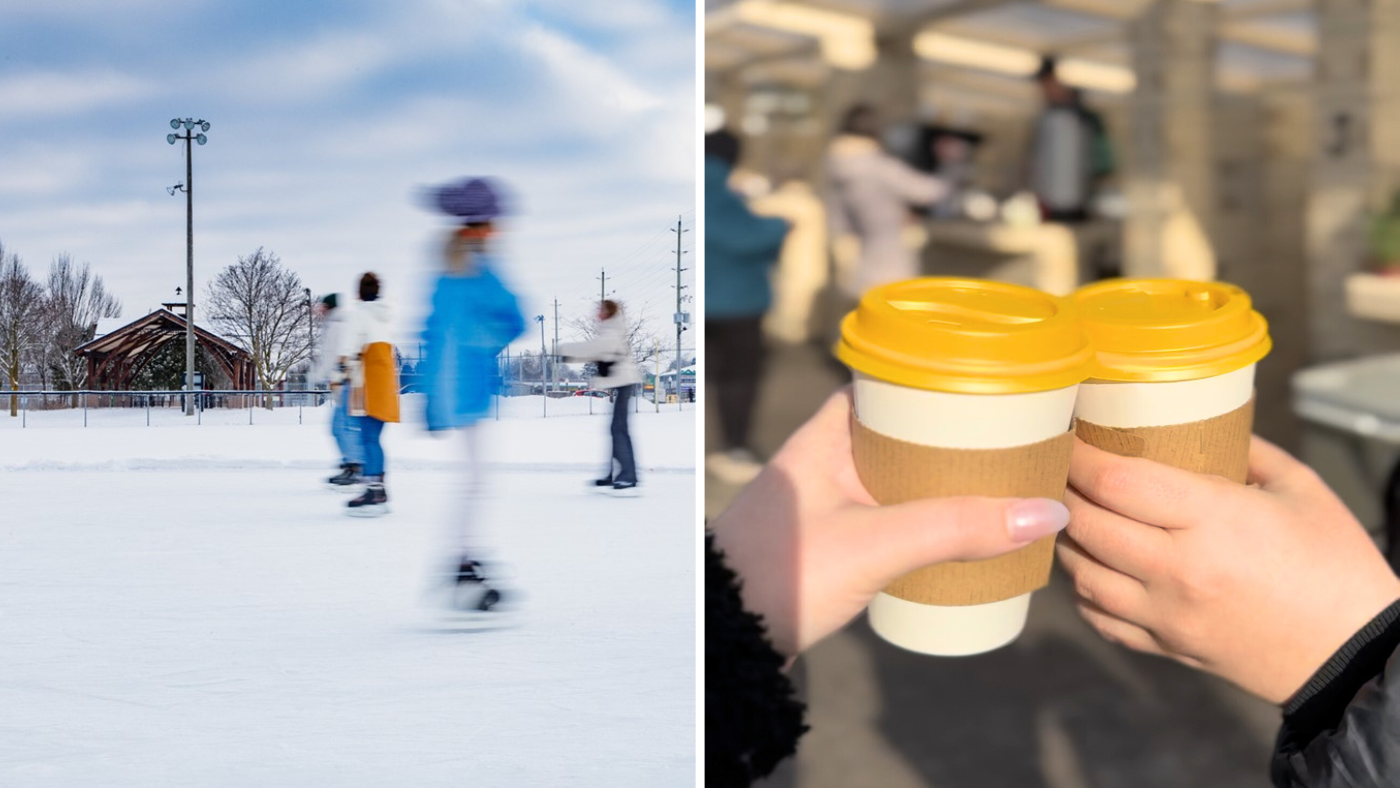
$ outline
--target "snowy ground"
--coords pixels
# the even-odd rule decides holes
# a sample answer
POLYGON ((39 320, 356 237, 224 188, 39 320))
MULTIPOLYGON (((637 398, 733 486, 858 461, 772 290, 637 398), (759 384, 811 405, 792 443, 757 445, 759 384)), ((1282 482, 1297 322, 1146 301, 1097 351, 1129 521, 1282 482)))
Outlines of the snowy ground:
POLYGON ((392 514, 376 520, 347 519, 340 511, 346 497, 320 488, 330 450, 322 411, 281 410, 220 427, 210 413, 198 428, 167 412, 146 428, 144 411, 90 411, 87 429, 68 412, 30 413, 26 429, 0 416, 0 783, 4 786, 388 786, 664 786, 693 784, 695 740, 695 411, 634 415, 644 495, 621 500, 584 490, 606 450, 604 416, 511 414, 486 424, 494 493, 481 515, 526 602, 516 626, 490 629, 446 626, 421 601, 453 515, 459 441, 433 439, 410 425, 391 426, 386 434, 392 514))

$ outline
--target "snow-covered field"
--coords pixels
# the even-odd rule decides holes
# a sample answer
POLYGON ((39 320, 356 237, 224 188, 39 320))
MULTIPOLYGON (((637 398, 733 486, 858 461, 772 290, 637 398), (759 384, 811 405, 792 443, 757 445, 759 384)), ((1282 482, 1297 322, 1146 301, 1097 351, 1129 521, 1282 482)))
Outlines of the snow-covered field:
POLYGON ((620 500, 584 489, 606 455, 606 403, 594 403, 599 415, 562 415, 572 403, 550 402, 550 419, 511 410, 541 405, 539 398, 519 398, 485 425, 492 493, 479 515, 525 602, 512 627, 446 626, 422 597, 442 559, 453 516, 461 442, 430 437, 410 423, 386 429, 392 514, 372 521, 344 517, 345 496, 321 488, 332 453, 324 409, 267 411, 207 414, 197 428, 174 412, 155 413, 148 429, 144 411, 89 410, 87 429, 79 412, 31 412, 24 427, 0 417, 0 786, 669 786, 695 783, 695 410, 643 410, 632 418, 644 494, 620 500))

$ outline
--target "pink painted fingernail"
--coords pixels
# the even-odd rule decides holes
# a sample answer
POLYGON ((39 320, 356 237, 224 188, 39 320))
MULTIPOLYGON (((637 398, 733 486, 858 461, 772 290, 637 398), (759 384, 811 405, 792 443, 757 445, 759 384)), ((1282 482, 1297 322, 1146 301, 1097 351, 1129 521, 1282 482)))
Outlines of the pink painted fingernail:
POLYGON ((1060 502, 1049 499, 1035 498, 1020 501, 1012 505, 1008 512, 1008 528, 1011 538, 1018 542, 1029 542, 1060 531, 1069 523, 1069 510, 1060 502))

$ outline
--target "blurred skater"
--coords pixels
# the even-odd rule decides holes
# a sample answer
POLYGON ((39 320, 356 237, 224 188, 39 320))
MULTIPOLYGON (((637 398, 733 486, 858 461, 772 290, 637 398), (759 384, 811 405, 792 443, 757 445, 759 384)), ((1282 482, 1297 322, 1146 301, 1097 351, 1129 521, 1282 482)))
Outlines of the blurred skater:
POLYGON ((318 356, 312 368, 310 377, 313 385, 328 385, 333 409, 331 432, 341 456, 340 472, 327 480, 331 488, 349 491, 362 482, 363 455, 358 420, 350 414, 350 388, 347 383, 346 328, 348 305, 343 302, 343 297, 333 293, 323 297, 315 307, 316 314, 322 321, 322 331, 318 356))
POLYGON ((366 483, 363 494, 348 503, 348 513, 357 516, 379 516, 387 512, 387 494, 385 488, 385 457, 380 438, 385 424, 399 421, 399 386, 394 347, 391 340, 391 317, 388 304, 380 299, 380 281, 371 271, 363 275, 359 283, 358 293, 361 304, 354 310, 349 326, 347 347, 352 348, 353 356, 348 363, 350 383, 350 411, 358 420, 363 450, 363 477, 366 483))
POLYGON ((423 334, 424 357, 419 369, 424 384, 427 428, 434 432, 456 429, 462 433, 468 464, 462 504, 455 517, 454 578, 451 606, 463 611, 490 611, 502 601, 501 590, 489 580, 484 558, 491 549, 475 511, 484 490, 482 437, 476 424, 485 417, 498 386, 497 356, 525 330, 526 324, 515 297, 496 275, 498 263, 491 243, 502 208, 497 189, 486 179, 471 179, 462 184, 444 188, 439 195, 439 205, 464 223, 447 237, 443 252, 444 268, 434 283, 430 311, 423 334))
POLYGON ((566 358, 594 362, 599 370, 592 383, 595 387, 615 390, 611 423, 612 453, 608 473, 593 482, 596 487, 609 488, 619 493, 630 494, 636 488, 638 480, 629 428, 629 408, 635 387, 643 378, 632 356, 628 339, 625 315, 619 303, 610 299, 600 301, 596 336, 589 341, 560 344, 558 353, 566 358))

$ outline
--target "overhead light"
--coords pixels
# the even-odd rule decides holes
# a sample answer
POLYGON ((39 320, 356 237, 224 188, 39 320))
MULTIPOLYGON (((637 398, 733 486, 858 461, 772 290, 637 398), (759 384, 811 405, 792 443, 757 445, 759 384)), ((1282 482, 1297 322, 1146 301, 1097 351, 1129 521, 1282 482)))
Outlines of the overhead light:
POLYGON ((725 8, 722 14, 715 14, 713 20, 707 20, 707 33, 737 22, 818 38, 823 59, 832 66, 848 70, 862 70, 873 64, 877 55, 875 46, 874 27, 870 21, 860 16, 810 7, 794 2, 782 2, 774 0, 740 0, 725 8))
POLYGON ((1072 86, 1084 89, 1115 93, 1130 93, 1136 88, 1136 76, 1131 68, 1119 65, 1074 58, 1061 58, 1057 64, 1057 73, 1062 81, 1072 86))
POLYGON ((1019 76, 1031 76, 1037 69, 1041 59, 1035 52, 1023 48, 975 40, 934 31, 925 31, 916 35, 913 44, 914 51, 919 57, 929 60, 1019 76))
POLYGON ((181 125, 180 119, 171 119, 170 124, 172 129, 179 129, 181 125))
MULTIPOLYGON (((918 34, 914 41, 914 50, 918 56, 927 60, 1028 78, 1036 72, 1043 56, 1031 49, 982 41, 930 30, 918 34)), ((1065 84, 1078 88, 1116 93, 1130 93, 1136 84, 1134 72, 1128 67, 1077 58, 1060 58, 1057 63, 1057 74, 1065 84)))

